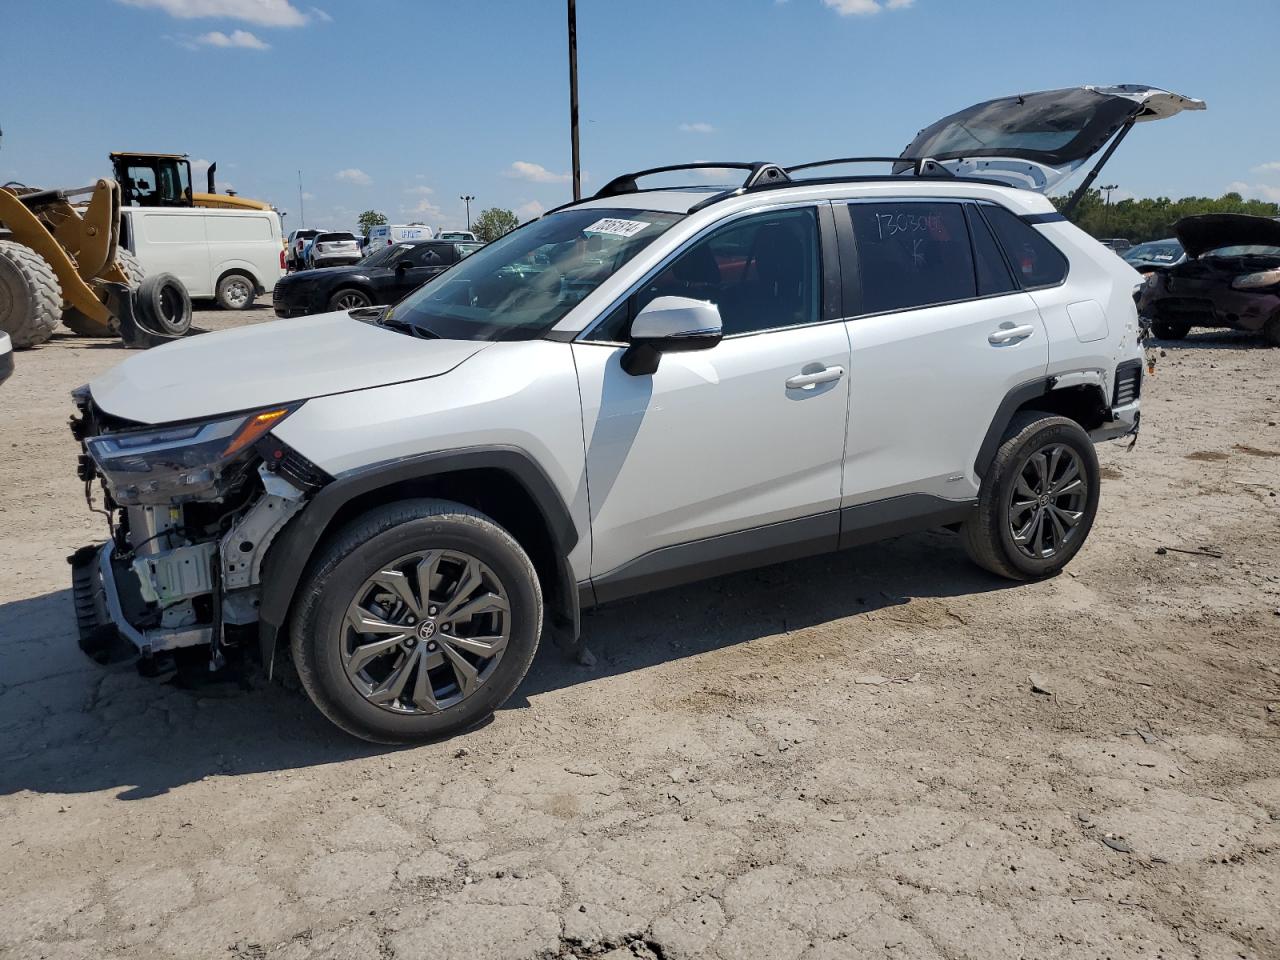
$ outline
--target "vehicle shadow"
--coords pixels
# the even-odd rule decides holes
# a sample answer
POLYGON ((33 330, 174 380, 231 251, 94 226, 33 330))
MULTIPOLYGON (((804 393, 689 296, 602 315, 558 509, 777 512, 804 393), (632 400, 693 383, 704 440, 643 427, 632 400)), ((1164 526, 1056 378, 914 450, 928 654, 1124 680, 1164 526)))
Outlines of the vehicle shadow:
MULTIPOLYGON (((140 676, 131 664, 102 667, 88 660, 77 646, 70 590, 0 605, 0 796, 20 791, 64 794, 111 790, 124 801, 153 796, 202 778, 294 769, 374 756, 396 749, 365 744, 342 733, 321 716, 297 688, 259 678, 247 685, 217 684, 192 690, 140 676)), ((584 617, 584 636, 597 662, 583 667, 550 641, 543 644, 531 671, 506 709, 528 704, 530 697, 685 658, 695 659, 708 652, 928 598, 955 597, 1014 586, 968 564, 955 536, 938 530, 849 551, 723 577, 607 606, 584 617)))
POLYGON ((1152 337, 1151 344, 1169 350, 1244 350, 1267 349, 1268 345, 1259 334, 1221 328, 1193 329, 1185 339, 1173 340, 1152 337))

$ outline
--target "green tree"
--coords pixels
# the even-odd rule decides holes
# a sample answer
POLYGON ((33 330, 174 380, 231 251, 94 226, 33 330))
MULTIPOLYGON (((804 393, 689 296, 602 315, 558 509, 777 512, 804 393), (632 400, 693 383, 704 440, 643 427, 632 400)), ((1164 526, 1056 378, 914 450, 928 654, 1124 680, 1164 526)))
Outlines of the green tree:
POLYGON ((384 225, 389 222, 387 216, 380 212, 371 209, 361 213, 357 219, 357 221, 361 229, 363 236, 368 237, 370 231, 373 226, 384 225))
POLYGON ((486 242, 490 242, 499 238, 517 227, 519 222, 515 214, 509 210, 495 207, 486 209, 477 216, 473 222, 472 229, 478 239, 486 242))
MULTIPOLYGON (((1229 192, 1218 198, 1200 197, 1186 197, 1176 200, 1167 197, 1128 199, 1107 205, 1100 191, 1089 190, 1071 215, 1071 221, 1093 236, 1098 238, 1121 237, 1136 243, 1172 237, 1174 223, 1185 217, 1213 213, 1231 213, 1267 217, 1280 216, 1280 205, 1260 200, 1245 200, 1239 193, 1229 192)), ((1052 202, 1061 211, 1068 197, 1055 197, 1052 202)))

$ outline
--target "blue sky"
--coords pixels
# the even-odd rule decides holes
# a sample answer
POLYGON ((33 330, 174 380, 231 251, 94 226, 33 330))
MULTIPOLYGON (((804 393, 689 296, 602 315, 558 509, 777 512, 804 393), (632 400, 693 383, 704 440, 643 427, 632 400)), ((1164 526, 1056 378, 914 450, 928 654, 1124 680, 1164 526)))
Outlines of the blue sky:
MULTIPOLYGON (((0 35, 0 65, 7 82, 0 112, 0 178, 45 186, 83 184, 108 173, 107 152, 117 149, 187 152, 196 160, 217 160, 220 182, 289 211, 288 226, 298 226, 297 170, 301 168, 308 224, 350 228, 363 208, 383 209, 396 223, 415 218, 439 226, 461 226, 463 192, 477 196, 472 210, 498 204, 527 217, 570 197, 565 6, 561 0, 248 0, 4 0, 5 22, 23 26, 0 35)), ((1008 93, 1088 83, 1144 82, 1208 100, 1209 110, 1138 128, 1104 174, 1121 196, 1220 194, 1229 189, 1280 201, 1280 124, 1275 123, 1280 5, 1273 0, 1162 0, 1158 3, 913 0, 578 0, 583 167, 588 191, 628 168, 692 160, 765 159, 786 163, 831 156, 898 152, 922 125, 970 103, 1008 93)))

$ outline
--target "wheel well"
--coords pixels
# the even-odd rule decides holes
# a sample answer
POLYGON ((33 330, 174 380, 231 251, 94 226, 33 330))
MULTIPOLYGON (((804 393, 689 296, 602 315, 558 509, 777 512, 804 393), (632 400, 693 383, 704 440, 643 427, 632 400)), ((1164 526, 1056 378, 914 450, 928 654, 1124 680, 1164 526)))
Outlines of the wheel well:
POLYGON ((400 500, 429 497, 456 501, 485 513, 512 535, 529 556, 538 575, 549 608, 558 613, 566 610, 571 598, 564 593, 576 586, 565 582, 560 572, 563 558, 559 557, 551 530, 535 499, 517 478, 502 469, 483 467, 405 480, 372 490, 350 500, 339 509, 326 528, 322 541, 332 536, 350 521, 371 509, 400 500))
POLYGON ((1095 385, 1084 385, 1053 390, 1025 401, 1013 413, 1031 410, 1046 412, 1073 420, 1087 431, 1098 429, 1107 420, 1107 409, 1101 388, 1095 385))
POLYGON ((214 285, 215 292, 220 284, 228 277, 232 275, 242 275, 246 277, 253 283, 256 292, 262 292, 263 288, 261 283, 255 275, 250 270, 240 267, 234 267, 224 270, 218 277, 214 285))

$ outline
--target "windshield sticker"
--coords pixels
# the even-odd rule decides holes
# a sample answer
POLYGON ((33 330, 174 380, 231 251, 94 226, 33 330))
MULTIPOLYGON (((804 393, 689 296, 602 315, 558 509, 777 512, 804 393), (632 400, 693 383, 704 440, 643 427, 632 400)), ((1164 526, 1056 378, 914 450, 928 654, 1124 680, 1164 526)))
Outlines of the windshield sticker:
POLYGON ((628 238, 635 236, 649 225, 645 222, 622 219, 604 218, 583 229, 584 234, 600 234, 617 236, 628 238))

